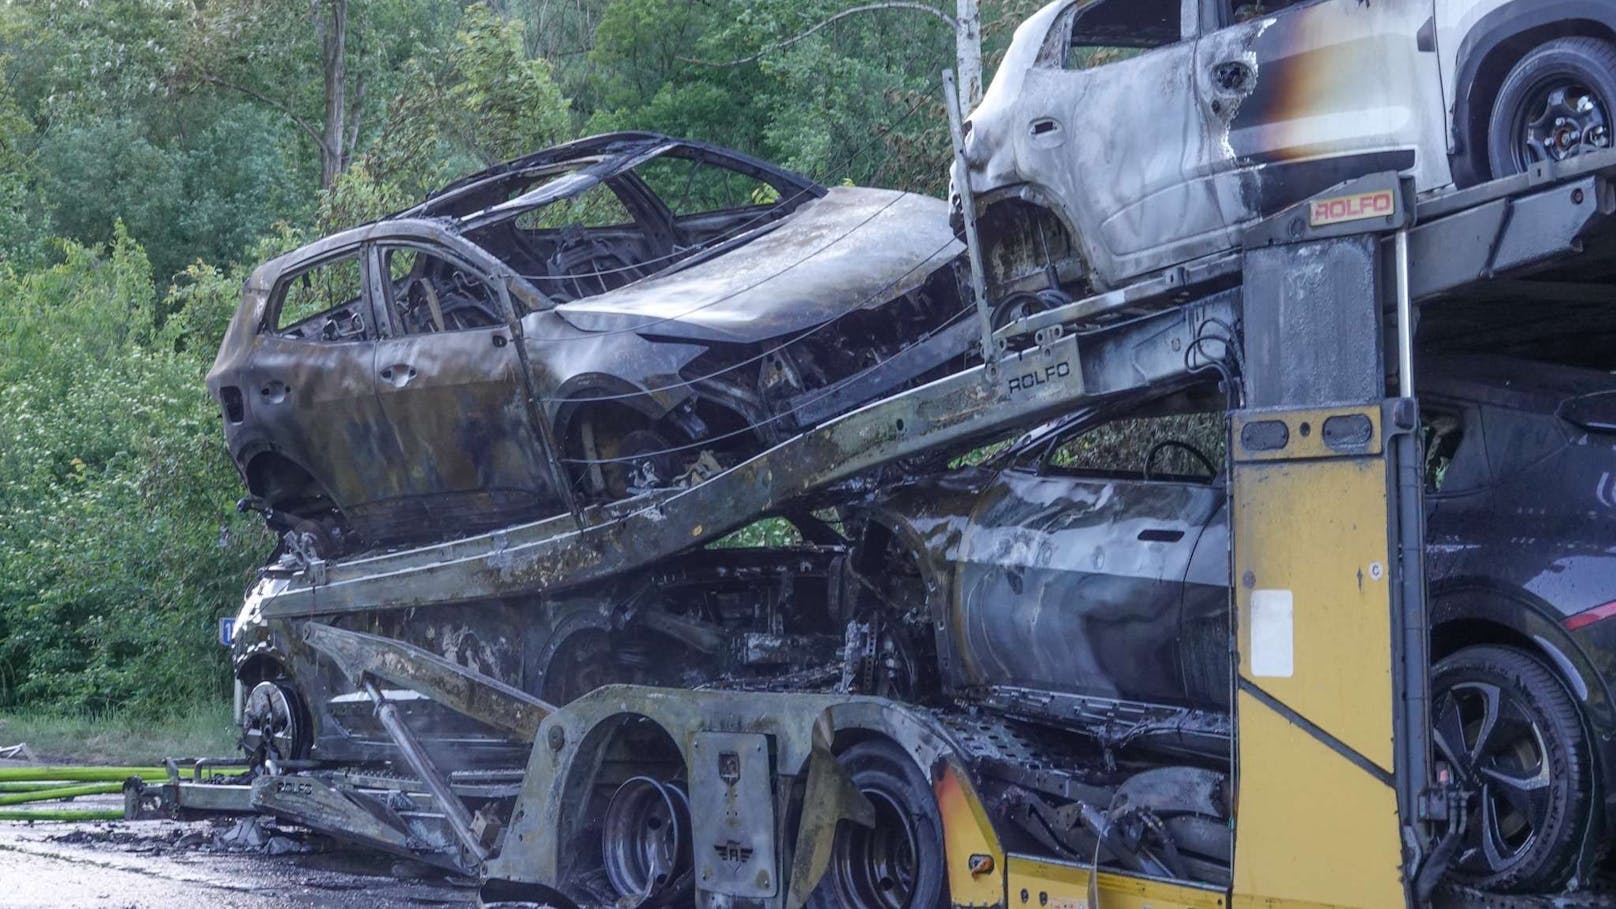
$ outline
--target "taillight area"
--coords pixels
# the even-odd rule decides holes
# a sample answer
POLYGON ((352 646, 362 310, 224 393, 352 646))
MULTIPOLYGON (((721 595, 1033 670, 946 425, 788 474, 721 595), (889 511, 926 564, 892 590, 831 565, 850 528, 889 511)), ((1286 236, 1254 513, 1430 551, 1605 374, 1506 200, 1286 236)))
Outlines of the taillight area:
POLYGON ((1575 631, 1589 626, 1616 615, 1616 600, 1566 618, 1563 622, 1563 626, 1569 631, 1575 631))
POLYGON ((244 419, 244 401, 243 396, 239 388, 234 386, 225 386, 220 389, 220 399, 225 418, 232 424, 241 424, 244 419))

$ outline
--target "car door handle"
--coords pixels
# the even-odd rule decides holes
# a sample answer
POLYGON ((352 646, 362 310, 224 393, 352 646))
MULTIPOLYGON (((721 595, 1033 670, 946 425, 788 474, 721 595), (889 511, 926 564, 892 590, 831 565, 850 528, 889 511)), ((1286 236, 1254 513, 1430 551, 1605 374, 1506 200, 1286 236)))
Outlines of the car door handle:
POLYGON ((416 370, 407 364, 395 364, 395 365, 383 368, 379 374, 381 379, 396 387, 401 388, 417 375, 416 370))
POLYGON ((1029 134, 1036 143, 1047 146, 1060 144, 1062 140, 1062 128, 1060 122, 1053 118, 1043 117, 1031 121, 1029 125, 1029 134))
POLYGON ((1185 536, 1185 532, 1181 530, 1157 528, 1149 528, 1139 532, 1137 537, 1140 541, 1149 542, 1174 543, 1181 541, 1185 536))
POLYGON ((1221 92, 1232 94, 1249 94, 1255 87, 1256 73, 1253 67, 1244 61, 1228 61, 1214 65, 1212 72, 1213 85, 1221 92))

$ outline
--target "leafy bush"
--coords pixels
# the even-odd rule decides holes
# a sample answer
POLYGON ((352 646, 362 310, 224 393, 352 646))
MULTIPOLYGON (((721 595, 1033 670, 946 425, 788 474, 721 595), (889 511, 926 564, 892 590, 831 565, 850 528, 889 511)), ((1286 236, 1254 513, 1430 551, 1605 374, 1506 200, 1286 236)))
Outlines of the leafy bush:
MULTIPOLYGON (((228 689, 225 654, 214 640, 216 617, 233 612, 250 571, 265 553, 266 534, 232 511, 239 484, 219 433, 218 414, 199 381, 213 344, 180 345, 158 321, 159 301, 144 252, 120 225, 110 248, 100 251, 64 241, 59 264, 27 273, 0 275, 0 495, 0 707, 26 703, 72 709, 135 708, 159 713, 167 704, 220 696, 228 689)), ((199 272, 189 291, 190 312, 201 311, 200 280, 228 283, 217 273, 199 272)))

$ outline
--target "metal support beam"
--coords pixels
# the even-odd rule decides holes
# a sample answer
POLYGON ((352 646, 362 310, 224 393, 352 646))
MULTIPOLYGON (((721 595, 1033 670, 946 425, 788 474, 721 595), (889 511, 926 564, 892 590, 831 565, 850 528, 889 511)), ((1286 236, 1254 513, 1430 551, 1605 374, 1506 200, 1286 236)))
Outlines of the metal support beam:
MULTIPOLYGON (((1248 408, 1233 419, 1232 529, 1239 663, 1237 687, 1238 848, 1232 907, 1286 904, 1371 908, 1417 904, 1414 881, 1432 840, 1419 808, 1429 775, 1429 729, 1425 705, 1428 665, 1424 603, 1422 492, 1417 446, 1417 407, 1411 398, 1386 399, 1387 353, 1383 348, 1382 314, 1393 309, 1399 318, 1396 357, 1405 389, 1413 389, 1413 337, 1406 234, 1386 246, 1375 234, 1332 236, 1247 250, 1244 286, 1248 408), (1334 808, 1327 835, 1295 794, 1323 789, 1332 792, 1334 808), (1307 838, 1322 848, 1297 852, 1298 838, 1307 838)), ((1366 225, 1366 229, 1401 229, 1405 219, 1366 225)))
POLYGON ((514 740, 523 744, 531 742, 542 720, 556 709, 551 705, 497 679, 458 664, 423 649, 392 638, 341 629, 317 622, 304 622, 303 637, 310 646, 333 660, 346 677, 356 684, 369 675, 416 692, 452 710, 511 734, 514 740))
POLYGON ((399 715, 396 706, 387 701, 374 679, 366 675, 360 683, 375 705, 375 714, 415 774, 427 788, 466 852, 478 862, 486 861, 488 853, 474 832, 472 819, 463 802, 452 791, 448 779, 439 772, 413 733, 399 715))
POLYGON ((944 102, 947 113, 954 155, 953 186, 960 200, 962 218, 971 269, 971 290, 981 336, 981 352, 985 364, 984 381, 991 382, 997 379, 998 344, 995 339, 986 288, 985 269, 978 232, 976 206, 969 179, 969 170, 959 97, 952 72, 944 70, 943 77, 944 102))

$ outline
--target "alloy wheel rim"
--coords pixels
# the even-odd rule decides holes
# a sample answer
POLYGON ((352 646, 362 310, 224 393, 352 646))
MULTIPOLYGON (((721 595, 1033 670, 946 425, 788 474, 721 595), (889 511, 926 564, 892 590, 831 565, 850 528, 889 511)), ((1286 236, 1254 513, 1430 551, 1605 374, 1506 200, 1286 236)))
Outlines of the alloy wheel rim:
POLYGON ((1439 755, 1449 763, 1460 784, 1473 793, 1469 806, 1469 829, 1456 865, 1460 870, 1481 876, 1505 873, 1528 858, 1552 809, 1554 780, 1542 731, 1517 700, 1492 683, 1473 681, 1459 683, 1442 692, 1435 701, 1433 740, 1439 755))
POLYGON ((837 838, 833 865, 837 886, 844 904, 872 909, 906 909, 914 895, 918 881, 918 837, 914 821, 890 795, 879 789, 864 789, 863 793, 875 809, 875 824, 870 828, 848 823, 837 838))
POLYGON ((1588 151, 1611 148, 1611 110, 1607 101, 1581 81, 1567 77, 1555 77, 1542 82, 1529 93, 1519 108, 1515 119, 1514 146, 1517 167, 1523 171, 1536 164, 1563 161, 1588 151))

